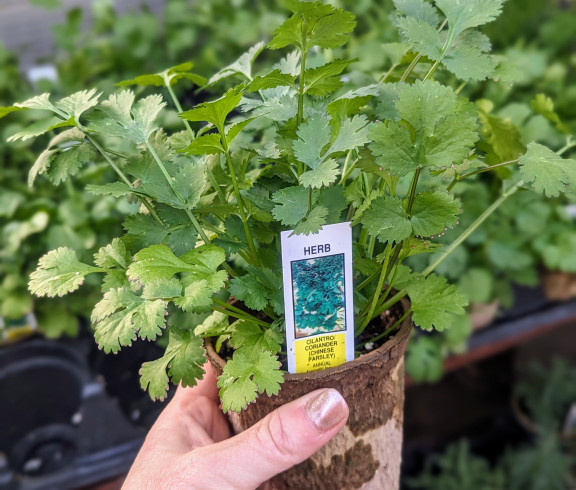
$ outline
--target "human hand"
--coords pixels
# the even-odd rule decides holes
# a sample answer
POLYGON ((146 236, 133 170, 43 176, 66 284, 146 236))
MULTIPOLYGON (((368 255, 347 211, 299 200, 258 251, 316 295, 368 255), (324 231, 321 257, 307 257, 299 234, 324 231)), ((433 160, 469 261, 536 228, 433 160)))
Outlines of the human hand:
POLYGON ((253 489, 277 474, 305 460, 332 438, 344 425, 348 416, 348 408, 342 396, 335 389, 323 389, 314 391, 275 410, 251 428, 231 438, 228 424, 220 408, 215 374, 207 363, 205 378, 194 388, 179 388, 174 397, 161 414, 151 429, 124 483, 123 490, 168 489, 253 489))

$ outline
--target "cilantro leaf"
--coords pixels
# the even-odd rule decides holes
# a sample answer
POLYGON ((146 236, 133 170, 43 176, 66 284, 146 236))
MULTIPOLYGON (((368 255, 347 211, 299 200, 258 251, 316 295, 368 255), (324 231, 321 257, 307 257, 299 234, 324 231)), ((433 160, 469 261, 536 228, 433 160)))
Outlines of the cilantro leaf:
POLYGON ((187 62, 172 67, 154 74, 147 74, 138 76, 133 79, 125 80, 117 83, 116 86, 129 86, 133 85, 144 86, 170 86, 174 85, 179 81, 183 79, 190 80, 200 87, 206 83, 206 79, 199 75, 189 72, 193 67, 193 62, 187 62))
POLYGON ((412 85, 401 84, 398 89, 398 97, 395 104, 399 117, 406 123, 389 121, 373 125, 370 130, 370 137, 373 141, 369 146, 373 154, 377 157, 376 162, 395 175, 403 175, 419 167, 428 166, 437 168, 460 162, 467 157, 478 136, 476 130, 476 115, 470 111, 469 107, 461 102, 455 92, 450 88, 431 81, 422 82, 418 81, 412 85))
POLYGON ((435 0, 438 7, 445 15, 449 24, 452 36, 457 36, 465 30, 483 25, 492 21, 500 14, 504 0, 475 0, 473 3, 465 0, 435 0))
POLYGON ((50 166, 46 172, 51 182, 56 185, 64 181, 70 176, 74 175, 84 166, 92 162, 96 155, 96 150, 88 141, 59 150, 52 158, 50 166))
POLYGON ((363 146, 370 141, 368 135, 367 118, 363 115, 357 115, 350 119, 347 118, 342 120, 338 135, 326 153, 326 155, 330 155, 334 153, 357 149, 363 146))
MULTIPOLYGON (((207 279, 202 279, 200 280, 196 280, 185 287, 183 296, 174 300, 175 304, 185 311, 191 311, 197 313, 209 311, 209 310, 212 305, 212 297, 214 293, 213 289, 207 279)), ((222 271, 225 275, 225 271, 222 271)))
POLYGON ((443 233, 446 229, 456 224, 460 213, 460 206, 459 202, 455 200, 453 196, 445 192, 435 191, 428 191, 415 197, 412 211, 412 215, 410 219, 414 234, 418 236, 430 236, 443 233))
POLYGON ((194 334, 200 337, 213 337, 229 333, 232 331, 229 316, 219 311, 213 311, 201 324, 195 327, 194 334))
POLYGON ((31 292, 36 295, 41 297, 46 296, 50 297, 61 296, 76 290, 82 285, 86 276, 91 273, 96 272, 105 272, 105 270, 87 265, 79 261, 75 253, 71 248, 61 247, 49 252, 40 258, 37 269, 31 274, 28 287, 31 292))
POLYGON ((118 267, 125 270, 130 264, 132 260, 132 256, 127 250, 123 242, 119 238, 115 238, 110 244, 100 248, 98 252, 94 256, 94 262, 98 267, 107 268, 113 268, 118 267))
POLYGON ((404 209, 400 200, 390 197, 380 197, 373 202, 371 207, 363 213, 360 221, 370 235, 375 237, 383 242, 392 241, 399 242, 409 237, 412 231, 412 227, 409 218, 404 209))
POLYGON ((89 90, 84 90, 73 94, 60 100, 54 104, 55 108, 59 109, 67 114, 69 118, 74 118, 75 122, 79 121, 82 114, 91 108, 97 105, 101 94, 97 94, 96 88, 89 90))
POLYGON ((165 319, 167 303, 161 299, 148 300, 135 294, 128 288, 112 289, 105 293, 103 299, 95 306, 90 319, 94 325, 96 342, 106 353, 119 351, 122 346, 130 346, 136 335, 143 339, 154 340, 161 332, 165 325, 165 319))
POLYGON ((331 127, 327 118, 320 115, 309 118, 305 123, 300 125, 297 132, 298 138, 293 144, 294 155, 300 162, 304 163, 313 169, 319 166, 323 162, 322 153, 323 148, 329 144, 331 137, 331 127))
POLYGON ((279 86, 289 86, 293 87, 295 83, 295 76, 281 72, 280 69, 276 69, 264 75, 256 77, 250 82, 246 88, 247 92, 253 92, 273 88, 279 86))
POLYGON ((274 36, 267 47, 277 49, 292 45, 297 47, 304 52, 317 45, 323 48, 336 48, 346 44, 355 25, 354 15, 341 9, 317 2, 301 2, 291 1, 289 6, 295 14, 274 31, 274 36))
MULTIPOLYGON (((230 294, 235 298, 243 302, 249 308, 259 311, 265 309, 269 302, 273 303, 282 288, 282 283, 280 275, 268 268, 264 267, 255 267, 249 266, 247 270, 249 274, 239 277, 233 278, 230 282, 230 294)), ((278 305, 274 305, 276 311, 278 305)))
POLYGON ((165 400, 168 388, 168 378, 167 369, 174 384, 182 383, 182 386, 195 386, 204 373, 203 365, 205 361, 204 352, 201 339, 189 331, 171 326, 168 345, 163 356, 156 360, 143 363, 140 373, 140 384, 143 390, 147 390, 152 400, 165 400))
POLYGON ((252 349, 263 350, 269 351, 273 353, 280 351, 283 340, 283 334, 274 328, 262 328, 256 324, 248 321, 241 320, 237 325, 235 330, 232 335, 229 343, 236 349, 246 346, 252 349))
POLYGON ((542 193, 549 197, 556 197, 567 188, 574 193, 576 190, 576 159, 565 159, 548 148, 535 142, 528 143, 527 152, 519 159, 520 171, 524 179, 529 183, 536 192, 542 193))
POLYGON ((225 121, 227 116, 237 107, 240 102, 244 88, 244 85, 241 84, 227 91, 223 96, 216 100, 199 104, 192 109, 178 114, 182 119, 193 122, 208 122, 213 124, 221 134, 224 132, 225 121))
POLYGON ((141 297, 147 300, 153 300, 160 299, 169 300, 181 296, 182 292, 182 283, 177 279, 174 278, 170 279, 160 279, 160 280, 145 284, 142 292, 141 297))
POLYGON ((296 186, 282 189, 273 194, 272 199, 277 205, 273 208, 272 212, 275 219, 288 226, 296 225, 302 219, 306 216, 308 208, 308 199, 309 195, 308 190, 302 187, 296 186))
POLYGON ((188 153, 194 155, 215 154, 224 153, 224 149, 222 145, 220 133, 210 133, 195 138, 189 146, 184 150, 188 153))
POLYGON ((117 94, 113 94, 99 105, 100 115, 90 114, 88 130, 112 136, 124 138, 136 144, 147 142, 150 135, 158 129, 154 124, 154 120, 165 105, 161 96, 157 94, 151 95, 134 103, 135 94, 127 89, 117 94))
POLYGON ((328 214, 328 209, 324 206, 320 205, 316 205, 306 217, 298 224, 294 230, 294 234, 298 235, 301 234, 307 235, 312 234, 317 234, 322 227, 326 224, 326 218, 328 214))
POLYGON ((232 359, 228 361, 217 383, 224 412, 231 410, 239 412, 256 399, 258 393, 263 394, 274 395, 279 392, 283 377, 277 357, 269 351, 253 348, 246 347, 236 350, 232 359))
POLYGON ((554 103, 550 97, 540 93, 536 95, 530 104, 533 110, 547 119, 555 125, 558 130, 565 134, 570 134, 570 129, 561 120, 554 107, 554 103))
POLYGON ((440 18, 435 8, 428 2, 424 0, 394 0, 394 5, 397 11, 405 16, 419 21, 423 21, 431 25, 435 28, 440 24, 440 18))
POLYGON ((299 178, 299 183, 306 188, 319 188, 327 186, 336 181, 339 172, 338 163, 332 159, 328 159, 323 162, 317 167, 302 174, 299 178))
POLYGON ((344 70, 353 60, 338 59, 316 68, 310 68, 305 70, 304 75, 304 85, 305 83, 304 93, 319 96, 325 96, 335 91, 343 85, 339 76, 344 70))
POLYGON ((449 327, 452 323, 452 314, 461 315, 465 312, 464 308, 468 303, 466 297, 460 293, 455 285, 448 284, 446 278, 432 274, 426 277, 416 276, 406 285, 406 290, 411 302, 414 323, 427 331, 434 329, 441 331, 449 327))
POLYGON ((169 279, 176 273, 187 271, 195 271, 194 267, 188 264, 179 258, 165 245, 153 245, 139 251, 134 257, 134 262, 128 267, 127 276, 134 281, 138 280, 145 283, 155 281, 161 279, 169 279))

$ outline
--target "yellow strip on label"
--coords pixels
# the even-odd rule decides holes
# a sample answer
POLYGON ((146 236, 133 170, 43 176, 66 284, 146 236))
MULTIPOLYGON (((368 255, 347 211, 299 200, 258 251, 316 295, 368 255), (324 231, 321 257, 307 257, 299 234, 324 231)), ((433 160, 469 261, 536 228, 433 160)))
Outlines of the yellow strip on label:
POLYGON ((296 373, 301 373, 319 370, 337 366, 346 362, 345 333, 339 333, 335 334, 320 335, 299 340, 295 340, 296 373))

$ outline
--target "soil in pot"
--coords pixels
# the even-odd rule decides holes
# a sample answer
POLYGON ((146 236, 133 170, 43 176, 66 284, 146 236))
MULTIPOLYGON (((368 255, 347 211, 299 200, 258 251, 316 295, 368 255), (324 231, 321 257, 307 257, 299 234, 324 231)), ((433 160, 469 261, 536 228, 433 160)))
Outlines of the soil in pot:
MULTIPOLYGON (((344 396, 350 408, 348 423, 332 441, 306 461, 272 479, 267 488, 282 489, 354 489, 358 488, 395 490, 399 487, 402 439, 404 392, 404 355, 410 335, 412 323, 409 316, 403 323, 395 336, 376 349, 340 366, 322 371, 299 374, 286 374, 279 395, 270 397, 263 395, 239 414, 229 413, 230 420, 236 433, 248 428, 276 408, 313 390, 330 387, 335 388, 344 396)), ((211 345, 207 345, 208 355, 217 373, 221 373, 225 362, 213 349, 211 345)))

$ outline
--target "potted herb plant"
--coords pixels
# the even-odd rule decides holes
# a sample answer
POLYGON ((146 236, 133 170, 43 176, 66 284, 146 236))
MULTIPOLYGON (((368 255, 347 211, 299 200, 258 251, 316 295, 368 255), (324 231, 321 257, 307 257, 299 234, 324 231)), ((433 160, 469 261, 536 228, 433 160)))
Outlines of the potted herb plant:
POLYGON ((344 74, 354 60, 337 57, 356 26, 353 14, 320 2, 287 2, 294 14, 276 30, 269 44, 260 43, 206 81, 186 63, 119 84, 162 87, 167 100, 159 92, 140 98, 126 88, 105 98, 95 90, 85 90, 53 102, 48 93, 0 110, 0 115, 27 109, 45 110, 50 115, 10 138, 25 140, 55 129, 58 133, 30 170, 30 180, 56 172, 62 181, 92 161, 105 161, 119 178, 114 183, 86 186, 86 191, 101 196, 130 196, 140 202, 140 211, 124 220, 125 234, 96 252, 93 264, 81 262, 70 248, 61 247, 43 256, 28 286, 38 296, 62 296, 79 288, 89 274, 103 274, 102 298, 91 313, 96 341, 105 352, 117 352, 139 338, 150 340, 168 336, 165 355, 141 366, 141 385, 155 398, 164 398, 170 380, 190 387, 202 376, 205 359, 203 339, 220 369, 219 386, 224 411, 241 412, 235 423, 251 423, 283 400, 326 384, 340 388, 352 407, 350 421, 338 438, 294 472, 277 477, 276 486, 397 488, 402 435, 403 357, 412 321, 422 330, 444 330, 465 319, 466 297, 434 270, 508 198, 521 190, 553 196, 574 191, 576 180, 575 162, 561 157, 569 145, 557 151, 533 142, 508 161, 491 162, 480 139, 482 108, 460 94, 464 82, 505 76, 505 61, 489 54, 490 42, 477 28, 493 20, 501 11, 502 0, 481 2, 397 0, 394 21, 404 40, 397 60, 380 79, 362 83, 359 73, 344 74), (278 356, 285 352, 280 249, 280 232, 290 230, 294 236, 316 234, 326 225, 351 221, 354 257, 354 323, 359 359, 319 373, 284 375, 278 356), (479 174, 506 166, 510 171, 502 175, 501 193, 447 245, 433 241, 458 225, 462 206, 453 191, 479 174), (190 80, 209 92, 221 92, 184 111, 172 86, 182 80, 190 80), (182 119, 183 131, 169 134, 155 121, 169 101, 182 119), (256 59, 264 49, 284 52, 273 67, 254 68, 256 59), (440 253, 418 273, 406 265, 408 257, 431 252, 440 253), (347 386, 343 373, 356 364, 360 370, 347 386), (301 482, 304 469, 309 469, 307 484, 301 482))

